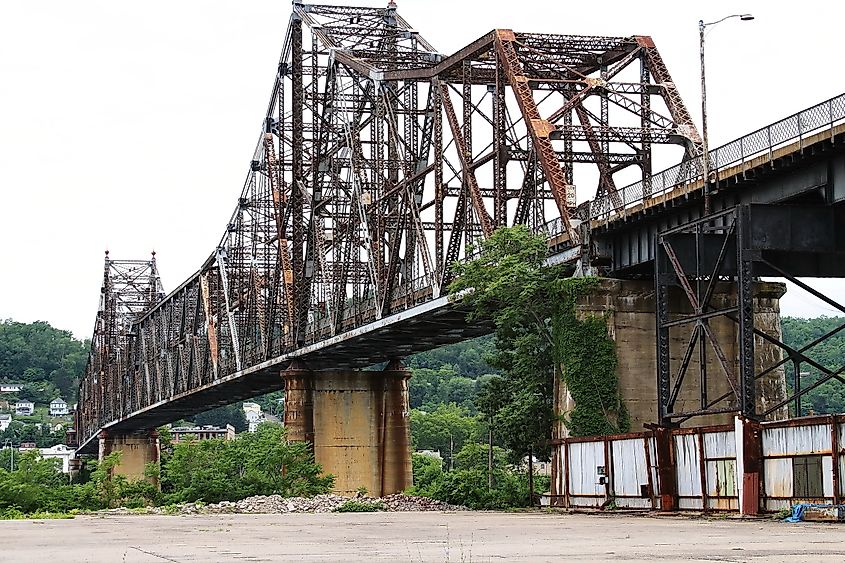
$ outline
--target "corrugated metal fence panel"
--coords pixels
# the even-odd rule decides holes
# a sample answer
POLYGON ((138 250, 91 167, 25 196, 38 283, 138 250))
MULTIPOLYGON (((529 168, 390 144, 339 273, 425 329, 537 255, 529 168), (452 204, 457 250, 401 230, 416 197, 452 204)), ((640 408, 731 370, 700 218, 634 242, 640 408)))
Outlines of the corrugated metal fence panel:
POLYGON ((657 449, 656 444, 656 439, 653 435, 648 438, 651 468, 650 469, 652 478, 652 482, 655 496, 654 503, 655 508, 659 509, 662 504, 662 500, 660 496, 656 452, 657 449))
POLYGON ((704 450, 706 459, 723 458, 736 458, 736 442, 734 432, 729 431, 723 432, 710 432, 704 434, 704 450))
POLYGON ((709 432, 703 434, 707 485, 708 507, 717 510, 738 510, 738 494, 736 476, 736 443, 734 434, 731 430, 721 432, 709 432))
POLYGON ((831 424, 814 424, 808 425, 763 428, 763 452, 764 456, 763 471, 765 498, 765 509, 774 511, 789 507, 792 503, 804 501, 818 502, 833 499, 833 459, 831 455, 831 424), (821 488, 811 482, 819 483, 819 476, 821 488), (813 489, 819 492, 806 494, 813 489), (794 488, 799 481, 799 491, 794 488), (800 467, 796 475, 796 463, 800 467), (808 458, 803 456, 820 456, 808 458))
POLYGON ((569 444, 569 453, 570 501, 573 506, 601 506, 605 498, 605 486, 598 483, 597 467, 606 466, 603 441, 596 442, 578 442, 569 444))
POLYGON ((791 458, 778 458, 776 459, 765 459, 763 464, 764 484, 764 489, 766 497, 765 508, 768 510, 778 510, 790 505, 789 500, 781 500, 784 498, 791 498, 793 495, 793 463, 791 458), (779 497, 782 499, 772 498, 767 497, 779 497))
POLYGON ((679 498, 678 505, 680 509, 703 509, 701 495, 701 483, 698 450, 698 436, 690 434, 674 435, 674 438, 678 493, 679 498))
MULTIPOLYGON (((839 487, 840 489, 839 494, 840 498, 845 497, 845 453, 840 453, 839 458, 839 487)), ((845 423, 838 424, 838 441, 839 451, 842 452, 843 447, 845 447, 845 423)))
POLYGON ((764 457, 782 455, 801 455, 829 453, 831 442, 831 428, 830 424, 812 425, 768 428, 764 427, 762 436, 764 457))
POLYGON ((832 456, 824 456, 821 461, 822 463, 822 473, 823 489, 825 497, 832 500, 833 496, 833 460, 832 456))
POLYGON ((644 440, 640 438, 617 440, 611 442, 611 453, 613 461, 613 490, 617 506, 632 508, 651 508, 651 502, 649 498, 642 498, 642 486, 648 487, 648 473, 649 469, 646 462, 644 440))

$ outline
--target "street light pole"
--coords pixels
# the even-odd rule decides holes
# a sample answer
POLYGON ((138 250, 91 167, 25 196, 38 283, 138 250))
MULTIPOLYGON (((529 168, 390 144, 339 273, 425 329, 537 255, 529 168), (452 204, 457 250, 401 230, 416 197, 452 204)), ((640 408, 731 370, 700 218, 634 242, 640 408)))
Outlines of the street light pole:
POLYGON ((699 20, 700 60, 701 99, 702 107, 702 133, 703 137, 702 142, 703 147, 702 161, 703 181, 704 203, 704 215, 711 213, 710 190, 710 172, 709 149, 707 123, 706 81, 705 76, 705 32, 707 27, 711 27, 728 19, 734 18, 738 18, 742 21, 749 21, 754 19, 754 16, 750 14, 733 14, 709 23, 699 20))

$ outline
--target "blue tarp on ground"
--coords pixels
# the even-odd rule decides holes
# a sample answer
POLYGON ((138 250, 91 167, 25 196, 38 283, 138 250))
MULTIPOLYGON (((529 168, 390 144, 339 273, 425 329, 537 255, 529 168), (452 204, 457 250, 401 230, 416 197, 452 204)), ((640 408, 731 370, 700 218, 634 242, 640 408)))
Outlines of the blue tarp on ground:
POLYGON ((835 506, 840 506, 842 505, 822 504, 800 503, 793 506, 792 511, 792 515, 782 520, 785 522, 796 523, 804 520, 804 513, 807 508, 832 508, 835 506))

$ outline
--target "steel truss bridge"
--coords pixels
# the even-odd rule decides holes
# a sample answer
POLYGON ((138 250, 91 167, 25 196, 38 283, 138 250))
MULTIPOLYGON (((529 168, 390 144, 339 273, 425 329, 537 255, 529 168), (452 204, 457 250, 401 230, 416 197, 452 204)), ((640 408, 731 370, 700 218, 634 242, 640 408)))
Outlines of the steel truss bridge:
MULTIPOLYGON (((166 295, 154 260, 105 260, 100 303, 87 368, 80 385, 75 438, 83 451, 93 448, 100 429, 130 430, 148 428, 223 404, 284 387, 279 372, 299 360, 313 368, 363 367, 487 332, 489 327, 467 325, 462 309, 447 296, 454 262, 470 257, 475 243, 501 226, 524 224, 549 238, 554 259, 572 262, 584 270, 609 258, 617 263, 604 271, 632 271, 655 258, 652 226, 631 230, 633 224, 651 225, 649 211, 693 205, 701 190, 702 143, 699 134, 651 37, 607 37, 522 33, 498 28, 449 56, 440 53, 398 14, 392 2, 385 8, 308 5, 294 2, 269 102, 241 192, 221 239, 198 271, 166 295), (640 254, 619 255, 622 244, 601 243, 618 236, 648 239, 640 254), (678 164, 656 175, 651 168, 654 161, 678 164), (591 198, 576 206, 575 184, 591 198)), ((845 101, 839 96, 813 115, 797 117, 797 127, 770 129, 765 140, 757 131, 743 141, 710 152, 714 182, 728 182, 753 168, 754 159, 843 120, 845 101)))

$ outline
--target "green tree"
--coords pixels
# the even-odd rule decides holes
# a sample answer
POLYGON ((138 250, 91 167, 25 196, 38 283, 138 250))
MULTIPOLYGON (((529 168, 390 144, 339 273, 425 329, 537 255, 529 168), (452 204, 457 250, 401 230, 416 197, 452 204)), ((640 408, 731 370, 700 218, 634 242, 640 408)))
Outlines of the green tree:
POLYGON ((51 381, 41 381, 33 381, 26 384, 20 393, 20 397, 31 401, 36 404, 48 404, 54 399, 60 396, 59 390, 51 381))
POLYGON ((565 266, 546 266, 544 262, 548 252, 545 238, 533 235, 525 226, 499 229, 481 244, 481 253, 477 259, 455 265, 457 277, 449 289, 454 294, 462 296, 471 309, 470 320, 492 319, 495 329, 495 351, 490 362, 502 371, 502 377, 487 384, 477 402, 486 416, 493 419, 494 428, 511 452, 514 461, 533 453, 540 457, 548 458, 552 423, 556 416, 553 409, 555 374, 557 370, 575 400, 575 409, 566 422, 574 435, 603 434, 627 430, 627 424, 615 374, 615 351, 602 318, 576 319, 575 300, 579 294, 590 290, 596 282, 590 278, 572 279, 565 266))
POLYGON ((495 346, 492 336, 483 336, 478 338, 457 343, 413 355, 407 359, 406 365, 415 371, 421 368, 426 369, 439 370, 443 368, 447 368, 462 376, 475 379, 481 375, 498 372, 490 366, 487 360, 495 351, 495 346))
POLYGON ((414 453, 412 457, 413 485, 411 493, 415 495, 418 491, 425 490, 433 484, 439 477, 443 473, 442 460, 429 455, 414 453))
POLYGON ((56 329, 45 322, 23 323, 6 320, 0 322, 0 381, 21 381, 29 383, 50 382, 57 390, 50 400, 61 394, 70 403, 75 401, 79 378, 84 371, 90 342, 77 340, 69 332, 56 329))
MULTIPOLYGON (((476 509, 504 509, 529 505, 529 480, 526 474, 512 470, 507 464, 506 454, 504 450, 497 448, 493 468, 495 478, 493 487, 488 486, 487 473, 486 446, 476 443, 467 443, 455 456, 457 465, 455 470, 443 472, 433 466, 430 462, 419 459, 424 456, 414 456, 415 482, 412 493, 427 496, 453 504, 461 505, 476 509)), ((538 479, 538 490, 544 492, 548 490, 549 482, 547 478, 538 479)))
MULTIPOLYGON (((489 450, 487 444, 475 443, 467 443, 455 456, 455 468, 458 470, 480 470, 487 471, 489 463, 489 450)), ((493 446, 493 471, 502 470, 508 465, 508 452, 504 449, 497 446, 493 446)))
POLYGON ((480 434, 480 426, 477 417, 470 416, 466 410, 459 406, 452 403, 439 405, 432 413, 419 410, 412 410, 410 416, 412 439, 415 449, 439 451, 450 468, 452 464, 452 456, 463 447, 465 443, 477 440, 480 434))
POLYGON ((161 471, 162 488, 167 502, 239 500, 248 496, 278 494, 285 496, 308 496, 328 492, 331 488, 334 477, 322 475, 320 465, 315 463, 309 445, 299 442, 286 442, 283 427, 277 424, 266 423, 259 426, 255 433, 246 433, 231 441, 221 440, 208 440, 175 444, 161 471))
MULTIPOLYGON (((801 349, 831 332, 835 331, 845 323, 845 317, 821 317, 809 319, 790 317, 782 317, 783 342, 795 349, 801 349)), ((804 395, 801 400, 802 414, 814 413, 825 414, 845 412, 845 384, 835 379, 822 384, 804 395)), ((803 352, 809 357, 826 368, 834 372, 845 366, 845 331, 839 331, 803 352)), ((802 388, 806 389, 823 377, 823 372, 807 362, 801 364, 800 371, 805 373, 801 380, 802 388)), ((794 389, 794 369, 791 362, 786 364, 786 380, 789 391, 794 389)))
POLYGON ((249 428, 242 407, 242 403, 228 404, 199 414, 194 417, 194 423, 200 426, 210 425, 214 426, 223 427, 230 423, 237 432, 244 432, 249 428))

